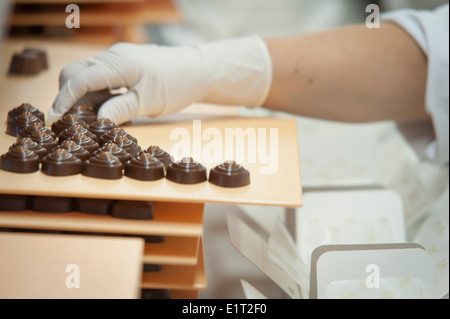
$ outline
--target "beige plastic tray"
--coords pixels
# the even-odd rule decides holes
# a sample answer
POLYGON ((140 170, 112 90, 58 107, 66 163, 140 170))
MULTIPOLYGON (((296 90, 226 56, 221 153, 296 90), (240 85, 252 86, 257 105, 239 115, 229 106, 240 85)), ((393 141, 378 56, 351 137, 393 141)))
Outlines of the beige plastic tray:
POLYGON ((203 230, 203 204, 171 203, 156 202, 154 206, 154 220, 135 220, 121 219, 110 216, 91 215, 77 212, 61 213, 47 213, 31 211, 9 212, 0 211, 0 227, 69 231, 99 232, 123 234, 158 235, 174 236, 197 237, 202 236, 203 230))

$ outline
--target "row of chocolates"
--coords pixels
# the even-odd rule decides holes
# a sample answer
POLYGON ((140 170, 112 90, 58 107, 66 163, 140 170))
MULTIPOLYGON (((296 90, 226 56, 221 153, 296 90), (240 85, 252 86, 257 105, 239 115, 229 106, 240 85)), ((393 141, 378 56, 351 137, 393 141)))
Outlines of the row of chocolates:
MULTIPOLYGON (((18 141, 10 147, 9 152, 1 156, 1 168, 8 171, 23 173, 37 172, 42 161, 42 170, 46 175, 61 176, 80 174, 92 177, 106 179, 119 179, 124 175, 137 180, 150 181, 166 178, 174 182, 184 184, 194 184, 208 181, 206 169, 203 165, 188 157, 174 163, 170 155, 157 146, 151 146, 145 150, 141 149, 134 137, 108 119, 104 118, 97 118, 94 112, 80 106, 73 107, 70 111, 75 111, 90 123, 79 118, 77 114, 67 113, 60 119, 52 124, 51 130, 45 127, 42 112, 28 104, 24 104, 8 113, 8 126, 7 133, 18 137, 18 141), (89 119, 87 114, 94 115, 89 119)), ((209 181, 216 185, 224 187, 240 187, 250 184, 250 175, 248 171, 233 161, 227 161, 211 169, 209 176, 209 181)))

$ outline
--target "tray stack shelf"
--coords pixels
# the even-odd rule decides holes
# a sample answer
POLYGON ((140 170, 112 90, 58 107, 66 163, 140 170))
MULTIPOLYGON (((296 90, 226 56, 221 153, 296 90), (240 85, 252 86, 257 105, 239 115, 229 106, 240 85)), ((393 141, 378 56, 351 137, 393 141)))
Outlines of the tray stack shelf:
POLYGON ((12 28, 12 37, 44 38, 58 40, 68 40, 79 43, 96 43, 111 44, 121 41, 137 43, 145 43, 151 41, 148 37, 145 30, 145 25, 155 25, 177 23, 181 22, 181 16, 170 0, 81 0, 76 2, 80 13, 80 28, 66 28, 66 18, 73 12, 66 12, 66 7, 70 2, 59 0, 14 0, 11 15, 7 25, 12 28))
POLYGON ((150 220, 131 220, 121 219, 109 216, 87 214, 75 211, 64 213, 36 212, 31 210, 21 211, 0 211, 0 230, 10 232, 17 232, 78 235, 89 236, 115 236, 138 237, 151 235, 158 240, 145 243, 141 263, 160 266, 157 271, 146 272, 142 273, 141 289, 164 290, 170 298, 197 298, 199 290, 206 288, 202 238, 203 230, 203 204, 190 204, 163 202, 155 202, 154 207, 154 218, 150 220))

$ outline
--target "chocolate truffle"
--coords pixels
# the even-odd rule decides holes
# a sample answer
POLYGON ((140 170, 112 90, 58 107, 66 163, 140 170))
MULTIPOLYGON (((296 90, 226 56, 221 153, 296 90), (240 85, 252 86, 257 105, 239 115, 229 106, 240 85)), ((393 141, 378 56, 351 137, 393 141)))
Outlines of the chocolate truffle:
POLYGON ((12 172, 21 173, 29 173, 34 172, 39 170, 39 157, 32 151, 25 147, 21 146, 16 146, 1 156, 1 169, 12 172))
POLYGON ((117 125, 109 119, 105 118, 99 118, 94 122, 90 124, 89 123, 88 129, 97 136, 98 140, 104 134, 108 132, 113 128, 117 127, 117 125))
POLYGON ((97 136, 91 132, 89 131, 83 126, 79 124, 75 124, 70 127, 63 130, 59 135, 59 142, 60 144, 64 141, 71 138, 77 134, 84 134, 90 138, 97 142, 97 136))
POLYGON ((60 213, 68 212, 72 211, 73 207, 73 203, 72 198, 68 197, 64 197, 42 196, 32 196, 31 198, 32 206, 32 210, 41 212, 60 213))
POLYGON ((29 137, 38 144, 50 151, 58 145, 58 143, 57 139, 52 136, 53 135, 48 134, 43 131, 36 131, 29 137))
POLYGON ((17 136, 18 132, 34 122, 40 122, 40 120, 30 112, 24 112, 19 115, 9 120, 7 124, 6 134, 13 136, 17 136))
POLYGON ((153 203, 150 201, 139 201, 117 200, 112 206, 111 215, 118 218, 146 220, 153 219, 153 203))
POLYGON ((19 53, 15 53, 12 57, 9 70, 9 74, 33 75, 38 73, 43 70, 42 63, 39 57, 39 55, 34 52, 23 52, 19 53))
POLYGON ((184 158, 177 162, 170 164, 167 170, 166 178, 174 182, 184 184, 194 184, 203 182, 207 180, 206 172, 206 168, 202 165, 191 158, 184 158))
POLYGON ((77 115, 78 118, 84 121, 89 125, 97 120, 97 116, 93 109, 85 105, 79 104, 75 104, 64 114, 73 114, 77 115))
POLYGON ((88 125, 83 120, 79 119, 77 115, 75 114, 65 114, 67 115, 63 115, 63 117, 57 121, 53 123, 51 128, 54 133, 58 136, 62 131, 76 124, 83 125, 81 126, 87 127, 88 125))
POLYGON ((124 136, 128 138, 130 140, 137 144, 137 139, 127 133, 124 129, 119 127, 115 127, 100 137, 99 143, 101 146, 108 142, 112 142, 117 136, 124 136))
POLYGON ((82 161, 86 160, 90 158, 90 153, 85 149, 81 146, 76 143, 72 140, 66 140, 63 142, 57 147, 55 149, 61 148, 66 150, 73 155, 78 158, 82 161))
POLYGON ((72 138, 68 139, 69 140, 74 142, 82 147, 86 150, 88 151, 91 156, 92 156, 93 152, 99 148, 99 144, 95 141, 90 138, 83 133, 77 133, 79 134, 75 134, 72 138))
POLYGON ((83 175, 97 178, 106 179, 120 179, 122 176, 122 170, 123 166, 120 160, 109 152, 102 151, 92 157, 84 163, 82 171, 83 175))
POLYGON ((104 102, 113 97, 120 94, 121 93, 111 93, 109 89, 104 89, 100 90, 86 93, 85 95, 78 100, 75 104, 79 104, 84 105, 91 109, 95 113, 97 113, 99 108, 104 102))
POLYGON ((227 161, 219 165, 218 165, 210 170, 209 178, 209 182, 218 186, 227 187, 239 187, 251 184, 250 183, 250 175, 248 171, 240 165, 233 161, 227 161))
POLYGON ((151 181, 158 180, 164 178, 164 164, 157 159, 146 152, 139 152, 137 155, 124 164, 124 175, 134 179, 145 181, 151 181))
POLYGON ((29 137, 36 131, 42 131, 46 133, 51 135, 56 138, 56 134, 52 131, 46 127, 45 127, 43 123, 39 122, 34 122, 28 125, 24 128, 19 131, 17 136, 22 137, 29 137))
POLYGON ((61 148, 53 151, 49 154, 44 157, 42 161, 42 166, 41 171, 47 175, 56 176, 66 176, 80 174, 82 166, 82 161, 78 158, 73 155, 66 150, 61 148))
POLYGON ((155 146, 149 146, 146 151, 147 152, 160 161, 164 164, 165 168, 167 168, 173 161, 173 160, 170 154, 160 148, 161 147, 155 146))
POLYGON ((157 272, 162 270, 162 266, 159 264, 144 264, 143 271, 144 272, 157 272))
POLYGON ((40 119, 43 124, 45 124, 45 117, 44 113, 39 110, 35 107, 33 106, 29 103, 24 103, 19 106, 15 108, 8 112, 7 121, 8 121, 21 114, 22 113, 27 112, 31 113, 39 119, 40 119))
POLYGON ((95 155, 100 152, 103 151, 111 152, 114 156, 118 157, 120 161, 124 164, 129 160, 132 158, 130 154, 121 148, 116 144, 112 142, 108 142, 94 152, 93 155, 95 155))
POLYGON ((18 137, 17 142, 16 142, 8 149, 11 150, 17 146, 22 146, 34 152, 39 158, 39 160, 42 160, 44 156, 48 154, 49 152, 48 150, 39 144, 35 142, 30 138, 26 137, 24 138, 18 137))
POLYGON ((44 50, 35 48, 26 48, 21 52, 25 53, 29 53, 36 54, 38 59, 40 63, 41 69, 42 70, 48 69, 48 62, 46 53, 44 50))
POLYGON ((121 148, 127 152, 132 156, 134 156, 139 152, 141 151, 141 147, 125 136, 116 136, 111 142, 115 143, 116 144, 121 148))
POLYGON ((23 195, 1 194, 0 195, 0 211, 18 211, 27 210, 28 206, 28 196, 23 195))
POLYGON ((110 213, 112 204, 113 204, 114 200, 105 199, 87 198, 76 198, 75 200, 76 210, 83 213, 99 215, 107 215, 110 213))
POLYGON ((136 237, 143 238, 146 244, 147 243, 160 243, 165 242, 165 236, 163 235, 141 235, 127 234, 122 235, 125 237, 136 237))
POLYGON ((171 294, 169 289, 152 289, 144 288, 146 289, 141 289, 141 299, 169 299, 171 298, 171 294))

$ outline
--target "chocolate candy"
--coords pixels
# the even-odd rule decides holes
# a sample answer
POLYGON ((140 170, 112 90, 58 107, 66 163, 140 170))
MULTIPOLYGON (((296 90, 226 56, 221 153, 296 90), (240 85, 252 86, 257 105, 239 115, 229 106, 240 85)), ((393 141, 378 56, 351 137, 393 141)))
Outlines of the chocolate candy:
POLYGON ((83 125, 81 126, 88 127, 87 123, 80 119, 78 117, 76 114, 66 114, 60 119, 52 124, 51 129, 58 136, 64 130, 76 124, 83 125))
POLYGON ((86 160, 90 158, 90 153, 85 149, 81 146, 76 143, 72 140, 66 140, 60 144, 56 149, 60 148, 66 150, 73 155, 78 158, 82 161, 86 160))
POLYGON ((39 157, 32 151, 22 146, 15 146, 6 153, 1 156, 1 169, 12 172, 21 173, 29 173, 34 172, 39 170, 39 157))
POLYGON ((26 210, 28 207, 28 196, 22 195, 21 195, 0 194, 0 211, 19 211, 26 210))
POLYGON ((58 145, 58 143, 57 139, 52 136, 53 135, 48 134, 43 131, 35 131, 30 137, 33 141, 50 151, 58 145))
POLYGON ((110 142, 112 142, 116 144, 121 148, 127 152, 132 156, 134 156, 139 152, 141 151, 141 147, 137 144, 125 136, 117 136, 110 142))
POLYGON ((113 97, 119 94, 116 93, 112 94, 109 89, 103 89, 101 90, 86 93, 83 97, 78 100, 75 104, 79 104, 84 105, 91 109, 95 113, 97 113, 99 108, 104 102, 113 97))
POLYGON ((119 200, 114 202, 112 206, 111 215, 118 218, 146 220, 153 219, 153 203, 150 201, 137 201, 119 200))
POLYGON ((82 164, 81 160, 70 153, 65 149, 56 149, 49 154, 43 158, 41 171, 47 175, 56 176, 66 176, 79 174, 81 172, 82 164))
POLYGON ((56 138, 56 134, 52 131, 46 127, 45 127, 43 123, 39 122, 34 122, 28 125, 24 128, 19 131, 17 136, 20 137, 29 137, 36 131, 42 131, 46 133, 51 135, 56 138))
POLYGON ((83 175, 97 178, 108 179, 120 179, 122 176, 122 169, 123 165, 119 159, 111 153, 103 151, 92 157, 84 163, 82 171, 83 175))
POLYGON ((41 72, 44 68, 40 55, 36 52, 30 51, 22 51, 24 52, 14 54, 11 61, 9 70, 9 74, 33 75, 41 72))
POLYGON ((97 116, 93 109, 85 105, 79 104, 75 104, 64 114, 73 114, 77 115, 78 118, 84 121, 89 125, 97 120, 97 116))
POLYGON ((8 112, 7 121, 11 120, 22 113, 27 112, 31 113, 39 119, 40 119, 43 124, 45 124, 45 117, 44 113, 43 113, 35 107, 33 106, 29 103, 24 103, 19 106, 15 108, 8 112))
POLYGON ((18 132, 34 122, 40 122, 40 120, 30 112, 24 112, 17 116, 16 116, 8 121, 7 125, 6 134, 13 136, 17 136, 18 132))
POLYGON ((206 168, 199 163, 195 161, 191 158, 184 158, 177 162, 170 164, 167 170, 166 178, 174 182, 184 184, 194 184, 203 182, 207 180, 206 172, 206 168))
POLYGON ((77 134, 84 134, 90 138, 97 142, 97 136, 91 132, 89 131, 83 126, 79 124, 75 124, 70 127, 63 130, 59 135, 59 143, 61 143, 66 140, 71 138, 77 134))
POLYGON ((165 168, 167 168, 173 161, 173 160, 169 153, 168 153, 157 146, 149 146, 146 151, 147 152, 160 161, 164 164, 165 168))
POLYGON ((99 118, 94 122, 90 124, 89 123, 88 129, 97 136, 97 137, 100 141, 101 136, 117 126, 116 124, 109 119, 105 118, 99 118))
POLYGON ((74 137, 67 139, 74 142, 82 147, 86 150, 88 151, 91 156, 92 156, 93 152, 99 148, 99 144, 95 141, 88 137, 86 134, 82 133, 78 133, 73 136, 74 137))
POLYGON ((64 197, 42 196, 32 196, 32 210, 42 212, 60 213, 72 211, 73 207, 73 203, 72 198, 68 197, 64 197))
POLYGON ((171 298, 171 294, 169 289, 141 289, 141 299, 169 299, 171 298))
POLYGON ((147 243, 160 243, 165 242, 165 236, 163 235, 141 235, 127 234, 122 235, 125 237, 136 237, 143 238, 146 244, 147 243))
POLYGON ((111 152, 114 156, 118 157, 120 161, 124 164, 129 160, 132 158, 130 154, 121 148, 116 144, 111 142, 108 142, 94 152, 93 155, 95 155, 100 152, 103 151, 111 152))
POLYGON ((144 272, 157 272, 162 270, 162 266, 159 264, 144 264, 143 271, 144 272))
POLYGON ((250 183, 250 175, 248 171, 240 165, 233 161, 227 161, 219 165, 218 165, 210 170, 209 178, 209 182, 218 186, 227 187, 239 187, 251 184, 250 183))
POLYGON ((127 133, 124 129, 119 127, 115 127, 108 132, 104 134, 100 137, 99 143, 101 146, 108 142, 112 142, 117 136, 124 136, 128 138, 130 140, 137 144, 137 139, 127 133))
POLYGON ((36 54, 41 66, 41 70, 49 69, 48 68, 48 64, 46 52, 44 50, 35 48, 25 48, 23 51, 23 53, 29 53, 36 54))
POLYGON ((76 198, 75 201, 75 206, 77 211, 89 214, 102 215, 107 215, 110 213, 111 207, 114 201, 114 200, 105 199, 85 198, 76 198))
POLYGON ((24 138, 18 137, 17 142, 16 142, 11 146, 10 146, 9 150, 11 150, 17 146, 22 146, 34 152, 39 158, 39 160, 42 160, 44 156, 48 154, 49 152, 48 150, 39 144, 35 142, 30 138, 26 137, 24 138))
POLYGON ((164 176, 164 164, 157 159, 146 152, 139 152, 137 155, 127 162, 125 163, 124 170, 124 175, 134 179, 145 181, 150 181, 162 179, 164 176))

